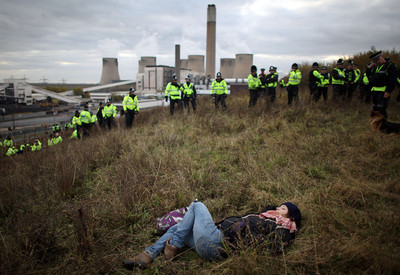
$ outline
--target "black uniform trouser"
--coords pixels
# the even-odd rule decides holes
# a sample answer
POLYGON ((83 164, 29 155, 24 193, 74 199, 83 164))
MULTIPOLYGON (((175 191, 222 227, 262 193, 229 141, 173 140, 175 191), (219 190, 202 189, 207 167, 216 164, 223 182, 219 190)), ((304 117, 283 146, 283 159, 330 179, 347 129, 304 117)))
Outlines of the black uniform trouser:
POLYGON ((178 111, 181 113, 182 113, 182 100, 180 99, 170 99, 170 114, 173 115, 174 113, 174 109, 175 109, 174 105, 177 104, 178 111))
POLYGON ((267 89, 268 88, 264 87, 265 88, 261 87, 260 92, 260 97, 267 99, 268 95, 267 89))
POLYGON ((275 101, 276 97, 276 88, 274 87, 268 87, 267 94, 270 99, 271 102, 273 103, 275 101))
POLYGON ((105 119, 105 123, 107 126, 109 130, 113 127, 117 126, 115 124, 114 117, 110 116, 112 117, 106 117, 105 119))
POLYGON ((215 94, 215 106, 217 110, 219 107, 219 102, 224 110, 226 109, 226 104, 225 100, 227 96, 226 94, 215 94))
MULTIPOLYGON (((347 98, 351 100, 355 89, 356 89, 357 84, 354 84, 348 83, 347 82, 346 87, 347 98)), ((345 94, 344 97, 345 99, 345 94)))
POLYGON ((190 97, 184 97, 184 104, 185 110, 186 108, 189 114, 190 111, 189 102, 191 102, 191 104, 194 112, 195 110, 196 112, 196 97, 192 96, 190 97))
POLYGON ((98 123, 100 127, 104 130, 105 130, 105 119, 103 117, 99 118, 98 116, 98 123))
POLYGON ((299 88, 298 85, 290 85, 286 87, 288 94, 288 105, 290 106, 294 100, 297 105, 299 100, 298 94, 298 92, 299 88))
POLYGON ((90 130, 91 124, 89 123, 82 123, 81 128, 82 126, 82 137, 85 138, 89 136, 90 136, 90 130))
POLYGON ((255 105, 256 105, 256 104, 258 97, 258 90, 249 90, 250 95, 249 102, 249 107, 251 107, 255 105))
POLYGON ((386 110, 388 106, 390 99, 390 97, 386 98, 384 98, 384 96, 385 92, 377 91, 372 91, 372 95, 373 109, 375 111, 379 111, 386 119, 387 117, 387 112, 386 110))
POLYGON ((80 139, 80 131, 82 127, 80 127, 82 126, 77 124, 76 126, 77 134, 77 138, 80 139))
POLYGON ((315 99, 313 100, 317 101, 318 91, 318 86, 317 86, 313 85, 315 86, 309 87, 310 91, 310 99, 315 99))
POLYGON ((343 83, 343 85, 338 84, 334 84, 333 87, 333 99, 336 100, 339 98, 344 98, 344 97, 346 93, 346 87, 343 83))
POLYGON ((133 124, 135 113, 135 111, 133 110, 126 110, 128 111, 124 114, 125 116, 125 123, 127 128, 131 128, 133 124))
POLYGON ((366 103, 370 103, 371 99, 371 87, 368 85, 363 85, 360 87, 359 96, 360 101, 364 101, 364 97, 366 103))
POLYGON ((314 98, 316 102, 318 102, 321 96, 322 95, 324 99, 325 102, 328 98, 328 87, 318 87, 318 89, 317 93, 316 93, 314 98))

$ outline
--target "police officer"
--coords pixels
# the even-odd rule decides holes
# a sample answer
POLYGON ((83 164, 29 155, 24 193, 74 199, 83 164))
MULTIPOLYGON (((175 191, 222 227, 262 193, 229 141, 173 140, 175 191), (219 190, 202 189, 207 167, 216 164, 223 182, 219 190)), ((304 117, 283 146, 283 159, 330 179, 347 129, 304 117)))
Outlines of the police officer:
POLYGON ((291 71, 289 73, 288 83, 286 84, 285 84, 287 92, 288 92, 288 105, 291 106, 293 101, 293 99, 297 105, 299 100, 298 94, 299 88, 299 86, 301 81, 302 75, 300 71, 297 63, 293 63, 291 67, 291 71))
POLYGON ((312 96, 315 101, 318 101, 319 98, 318 93, 318 85, 323 78, 324 80, 324 78, 318 70, 319 66, 320 65, 316 62, 315 61, 312 65, 312 69, 309 74, 309 84, 310 94, 310 98, 312 98, 312 96))
POLYGON ((318 90, 317 95, 316 93, 315 101, 318 102, 322 94, 324 101, 327 101, 328 97, 328 86, 330 83, 330 75, 328 71, 327 73, 327 69, 324 65, 321 69, 321 74, 323 77, 323 79, 321 79, 317 82, 318 90))
MULTIPOLYGON (((354 62, 353 64, 353 60, 349 59, 347 67, 344 71, 344 72, 346 79, 345 81, 346 85, 346 91, 348 100, 351 101, 355 87, 355 81, 356 77, 355 72, 353 68, 354 62)), ((345 99, 345 95, 344 98, 342 99, 345 99)))
POLYGON ((193 108, 193 112, 196 112, 196 100, 197 94, 195 86, 192 82, 191 84, 191 80, 189 75, 187 75, 185 79, 186 83, 185 82, 182 88, 183 90, 183 94, 184 106, 188 113, 190 112, 189 102, 191 102, 192 108, 193 108))
POLYGON ((79 140, 80 137, 80 131, 82 123, 81 124, 80 118, 80 114, 78 110, 75 110, 75 113, 73 118, 72 119, 72 125, 74 125, 75 126, 76 136, 79 140))
POLYGON ((109 130, 113 127, 117 126, 115 124, 114 118, 115 119, 117 112, 117 107, 112 104, 111 99, 108 99, 107 101, 107 105, 104 107, 103 112, 103 116, 105 120, 105 124, 107 125, 109 130))
POLYGON ((100 126, 104 131, 105 129, 105 119, 103 115, 104 105, 104 103, 102 102, 100 102, 99 105, 96 115, 97 116, 97 120, 100 126))
POLYGON ((259 90, 261 87, 261 82, 257 74, 257 67, 254 65, 252 65, 251 68, 251 72, 248 77, 248 87, 250 96, 249 101, 249 107, 255 106, 259 95, 259 90))
MULTIPOLYGON (((370 104, 371 100, 371 89, 369 77, 367 76, 367 72, 365 72, 362 76, 360 83, 360 87, 359 96, 360 101, 363 102, 363 101, 368 104, 370 104)), ((371 63, 367 65, 367 69, 368 71, 368 67, 372 65, 372 61, 371 63)))
POLYGON ((224 111, 225 109, 226 111, 226 104, 225 100, 227 96, 227 85, 226 81, 222 78, 221 72, 217 72, 216 77, 216 79, 212 82, 211 89, 211 95, 214 99, 215 107, 217 110, 219 107, 219 101, 224 111))
POLYGON ((131 87, 129 91, 129 95, 125 96, 122 103, 123 105, 123 109, 125 117, 125 123, 127 128, 131 128, 134 120, 134 116, 139 113, 138 97, 134 94, 135 90, 131 87))
POLYGON ((338 59, 337 63, 337 67, 335 67, 332 71, 332 78, 333 94, 333 98, 335 101, 340 97, 344 98, 344 97, 346 93, 346 88, 345 84, 346 78, 344 71, 344 63, 343 59, 338 59))
POLYGON ((384 58, 382 51, 380 51, 370 56, 373 62, 368 68, 367 75, 369 75, 372 95, 373 109, 374 111, 378 111, 387 118, 387 109, 390 99, 390 94, 396 86, 397 76, 397 70, 394 64, 388 58, 384 58))
POLYGON ((269 96, 272 104, 275 101, 276 97, 276 88, 278 84, 278 78, 277 67, 271 66, 269 68, 269 73, 266 78, 267 79, 266 83, 268 88, 267 92, 268 98, 269 96))
POLYGON ((178 107, 177 107, 179 112, 182 113, 183 110, 181 96, 181 86, 177 81, 177 77, 178 76, 174 75, 172 77, 172 81, 167 84, 165 92, 165 99, 167 103, 169 99, 170 101, 170 114, 173 115, 174 113, 175 105, 176 103, 178 107))
POLYGON ((81 122, 83 137, 88 137, 90 134, 90 129, 92 118, 92 117, 89 111, 88 110, 88 106, 85 105, 84 109, 85 110, 80 113, 80 117, 79 118, 81 122))
POLYGON ((260 92, 260 96, 266 98, 267 98, 267 74, 265 74, 265 68, 261 68, 261 73, 259 74, 259 78, 261 83, 260 92))

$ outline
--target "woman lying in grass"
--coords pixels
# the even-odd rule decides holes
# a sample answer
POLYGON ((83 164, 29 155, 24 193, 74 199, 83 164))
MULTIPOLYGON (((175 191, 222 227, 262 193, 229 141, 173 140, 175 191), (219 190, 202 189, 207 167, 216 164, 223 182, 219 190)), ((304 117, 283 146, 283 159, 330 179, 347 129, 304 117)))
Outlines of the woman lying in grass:
POLYGON ((123 264, 125 268, 130 269, 134 267, 145 267, 149 264, 163 251, 165 259, 169 260, 175 257, 179 250, 186 245, 194 249, 203 259, 210 260, 216 260, 227 255, 227 247, 238 248, 242 245, 250 245, 257 246, 263 244, 271 251, 279 253, 284 247, 288 245, 294 240, 296 230, 300 228, 301 218, 301 213, 297 206, 290 202, 284 203, 278 207, 268 206, 262 210, 260 214, 249 214, 244 216, 230 217, 216 224, 214 222, 206 206, 200 202, 195 202, 190 206, 188 211, 180 223, 173 226, 155 243, 151 246, 147 247, 143 252, 130 259, 123 260, 123 264))

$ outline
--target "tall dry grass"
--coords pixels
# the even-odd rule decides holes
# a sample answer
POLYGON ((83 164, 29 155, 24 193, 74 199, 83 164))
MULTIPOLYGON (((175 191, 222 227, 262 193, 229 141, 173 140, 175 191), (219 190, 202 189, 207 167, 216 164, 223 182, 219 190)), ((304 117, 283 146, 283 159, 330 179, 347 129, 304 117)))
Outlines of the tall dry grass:
MULTIPOLYGON (((400 137, 371 132, 368 121, 370 106, 359 103, 354 99, 352 103, 308 102, 308 91, 302 91, 300 106, 287 107, 285 92, 279 92, 277 101, 273 106, 261 102, 253 109, 247 109, 248 94, 227 97, 228 111, 215 111, 209 98, 200 98, 198 114, 169 116, 169 110, 161 108, 142 112, 135 120, 135 125, 130 131, 120 128, 112 132, 98 133, 86 140, 69 141, 36 153, 1 159, 0 211, 0 274, 47 273, 127 273, 120 265, 121 259, 138 253, 157 239, 151 235, 155 228, 154 219, 173 209, 187 205, 195 198, 205 202, 216 221, 228 216, 258 211, 268 204, 277 204, 290 200, 299 206, 303 214, 303 225, 294 244, 283 255, 273 256, 258 248, 249 248, 220 262, 205 262, 194 251, 186 250, 173 263, 167 263, 159 256, 146 272, 160 274, 194 274, 370 273, 395 273, 400 270, 399 215, 400 137)), ((393 120, 400 121, 400 105, 392 102, 388 112, 393 120)))

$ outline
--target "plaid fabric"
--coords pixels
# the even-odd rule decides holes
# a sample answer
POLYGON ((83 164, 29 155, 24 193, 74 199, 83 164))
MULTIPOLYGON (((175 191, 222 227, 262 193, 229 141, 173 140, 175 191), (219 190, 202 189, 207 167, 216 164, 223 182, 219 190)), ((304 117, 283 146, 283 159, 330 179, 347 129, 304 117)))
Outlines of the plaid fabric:
POLYGON ((276 210, 269 210, 269 211, 262 213, 259 214, 260 219, 261 218, 273 220, 276 222, 277 226, 277 228, 284 228, 289 230, 291 234, 297 230, 296 225, 297 224, 293 221, 291 219, 282 217, 276 210))

